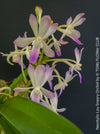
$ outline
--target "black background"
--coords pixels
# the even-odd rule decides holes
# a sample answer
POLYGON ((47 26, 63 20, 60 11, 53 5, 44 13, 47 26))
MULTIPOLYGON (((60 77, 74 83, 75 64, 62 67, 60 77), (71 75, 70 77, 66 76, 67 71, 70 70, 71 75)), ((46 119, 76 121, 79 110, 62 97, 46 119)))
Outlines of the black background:
MULTIPOLYGON (((14 47, 13 46, 13 42, 19 34, 21 37, 26 30, 28 32, 28 36, 32 36, 33 34, 28 22, 29 15, 30 13, 34 13, 34 7, 37 5, 42 7, 44 11, 44 14, 49 14, 55 22, 57 22, 60 24, 65 24, 67 18, 71 16, 75 17, 78 13, 83 12, 87 14, 85 15, 87 19, 85 23, 78 28, 80 30, 81 34, 81 38, 80 40, 84 43, 84 47, 85 49, 83 53, 82 60, 82 73, 83 79, 82 84, 79 83, 79 79, 78 77, 73 80, 66 89, 59 100, 59 107, 65 107, 68 109, 62 114, 65 118, 66 117, 77 125, 86 134, 98 134, 98 132, 100 132, 95 130, 95 43, 96 37, 100 37, 100 13, 99 15, 100 9, 99 10, 100 1, 98 0, 12 0, 6 1, 8 0, 4 0, 0 2, 0 51, 6 53, 12 51, 13 51, 14 47)), ((0 56, 0 77, 1 79, 5 79, 7 81, 12 81, 13 78, 17 77, 20 73, 20 69, 18 65, 14 66, 9 66, 11 65, 7 64, 6 59, 0 56)), ((67 58, 71 58, 75 59, 74 54, 74 48, 77 47, 81 49, 82 47, 78 45, 70 39, 68 38, 66 39, 70 42, 67 46, 62 46, 62 57, 67 58)), ((67 69, 65 65, 60 64, 59 63, 58 68, 63 76, 67 69)))

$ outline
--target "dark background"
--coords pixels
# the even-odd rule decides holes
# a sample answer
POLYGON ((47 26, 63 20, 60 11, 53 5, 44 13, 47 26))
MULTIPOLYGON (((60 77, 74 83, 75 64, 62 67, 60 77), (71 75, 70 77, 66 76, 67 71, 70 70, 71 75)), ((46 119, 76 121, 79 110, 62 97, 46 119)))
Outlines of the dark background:
MULTIPOLYGON (((42 7, 44 11, 44 14, 49 14, 55 22, 57 22, 60 24, 65 24, 67 18, 71 16, 74 17, 79 13, 82 12, 86 13, 86 15, 87 21, 82 25, 78 28, 81 33, 81 38, 80 40, 84 43, 84 47, 85 49, 83 53, 82 60, 82 72, 83 80, 82 84, 79 83, 79 79, 78 77, 74 79, 63 93, 59 101, 59 107, 65 107, 68 109, 62 115, 67 118, 73 122, 86 134, 98 134, 98 131, 95 130, 95 41, 96 37, 100 37, 100 13, 99 15, 100 9, 99 10, 100 1, 98 0, 12 0, 6 1, 8 0, 4 0, 0 2, 0 51, 6 53, 12 51, 13 51, 14 47, 13 46, 13 42, 19 34, 21 37, 26 30, 28 32, 28 36, 32 36, 33 34, 28 22, 29 16, 30 13, 34 13, 34 7, 37 5, 42 7)), ((20 69, 18 65, 14 66, 9 66, 11 65, 7 64, 6 59, 0 56, 0 79, 4 79, 7 81, 12 81, 13 78, 17 77, 20 73, 20 69)), ((67 58, 75 58, 74 55, 74 48, 77 47, 81 49, 82 47, 78 45, 70 39, 68 38, 66 39, 70 42, 67 46, 62 46, 62 57, 67 58)), ((64 65, 59 64, 58 67, 63 76, 66 71, 66 66, 64 65)))

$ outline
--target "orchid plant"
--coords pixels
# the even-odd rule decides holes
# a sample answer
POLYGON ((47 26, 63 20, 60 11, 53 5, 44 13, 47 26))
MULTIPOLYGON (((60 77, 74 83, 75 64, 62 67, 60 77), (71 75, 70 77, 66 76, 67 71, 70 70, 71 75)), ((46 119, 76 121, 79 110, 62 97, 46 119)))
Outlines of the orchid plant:
POLYGON ((79 45, 83 46, 83 43, 79 40, 80 36, 80 32, 74 28, 80 25, 87 19, 82 16, 86 15, 84 13, 80 13, 75 17, 73 21, 72 22, 72 17, 68 18, 68 19, 65 24, 61 25, 58 25, 58 23, 54 23, 50 16, 46 15, 42 16, 43 12, 43 11, 40 7, 36 6, 35 11, 36 16, 32 14, 29 17, 29 23, 34 35, 33 37, 28 37, 26 32, 25 32, 23 37, 19 36, 14 41, 15 50, 9 53, 10 54, 5 54, 1 52, 2 56, 6 56, 7 58, 7 62, 12 65, 16 64, 17 62, 21 68, 22 74, 17 79, 13 81, 12 85, 8 86, 1 87, 0 90, 0 99, 2 103, 6 100, 15 96, 20 96, 25 98, 30 99, 35 102, 40 104, 56 113, 61 112, 65 112, 66 108, 57 109, 58 103, 58 99, 64 91, 67 86, 68 86, 69 82, 73 80, 75 77, 79 76, 80 83, 82 83, 82 76, 80 72, 81 70, 82 64, 80 63, 82 54, 83 48, 79 51, 79 50, 76 46, 74 50, 76 60, 71 59, 55 58, 54 59, 55 55, 60 56, 61 56, 61 47, 66 47, 68 46, 64 46, 69 43, 69 42, 65 40, 65 36, 69 37, 79 45), (57 66, 59 62, 61 62, 67 65, 69 69, 65 71, 65 78, 62 77, 57 69, 57 66), (56 32, 58 32, 62 33, 60 38, 58 40, 56 37, 56 32), (56 78, 58 82, 54 86, 53 84, 53 80, 55 80, 56 78), (46 83, 50 84, 48 89, 44 87, 46 83), (25 65, 24 61, 22 60, 27 60, 29 64, 30 65, 25 65), (24 84, 20 83, 23 81, 24 84))

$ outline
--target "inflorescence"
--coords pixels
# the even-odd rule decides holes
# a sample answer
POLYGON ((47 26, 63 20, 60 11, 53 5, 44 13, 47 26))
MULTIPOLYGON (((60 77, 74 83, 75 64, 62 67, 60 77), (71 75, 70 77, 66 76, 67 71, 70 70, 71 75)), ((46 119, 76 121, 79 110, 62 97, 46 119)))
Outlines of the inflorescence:
MULTIPOLYGON (((64 41, 65 36, 69 37, 70 38, 78 44, 83 45, 79 39, 80 37, 80 32, 74 28, 82 24, 86 19, 86 18, 82 17, 86 14, 82 13, 78 14, 72 21, 72 17, 68 18, 68 19, 64 25, 58 25, 58 23, 53 23, 53 21, 49 15, 46 15, 42 16, 43 11, 38 5, 35 9, 36 16, 32 14, 30 15, 29 19, 29 23, 34 34, 34 37, 27 37, 27 33, 25 32, 23 37, 20 36, 13 42, 16 49, 8 54, 1 53, 2 55, 7 57, 7 62, 12 65, 14 65, 14 63, 18 63, 20 65, 22 72, 25 84, 26 86, 28 83, 28 86, 16 87, 13 90, 14 93, 13 96, 22 94, 21 95, 24 97, 41 104, 55 112, 61 112, 65 111, 65 108, 58 109, 57 107, 58 103, 58 99, 64 90, 68 85, 68 83, 72 80, 77 76, 79 76, 80 82, 81 84, 82 80, 82 77, 80 72, 81 70, 81 62, 80 64, 83 48, 79 51, 77 47, 74 50, 76 60, 68 59, 55 59, 55 54, 56 52, 57 56, 61 56, 61 49, 62 45, 64 45, 68 44, 68 41, 64 41), (58 62, 62 62, 67 65, 69 69, 67 71, 66 69, 65 78, 62 77, 59 72, 56 68, 58 62), (29 78, 25 75, 24 71, 27 65, 25 65, 23 60, 25 57, 28 61, 29 63, 28 68, 28 72, 29 78), (56 31, 61 32, 62 34, 60 38, 61 39, 56 39, 55 35, 56 31), (54 86, 53 86, 52 82, 54 79, 58 79, 58 83, 54 86), (49 83, 50 90, 44 88, 45 83, 49 83), (51 66, 47 63, 52 62, 51 66)), ((10 87, 5 87, 0 88, 0 95, 6 95, 10 98, 12 96, 10 87), (9 93, 5 93, 4 90, 9 90, 9 93)))

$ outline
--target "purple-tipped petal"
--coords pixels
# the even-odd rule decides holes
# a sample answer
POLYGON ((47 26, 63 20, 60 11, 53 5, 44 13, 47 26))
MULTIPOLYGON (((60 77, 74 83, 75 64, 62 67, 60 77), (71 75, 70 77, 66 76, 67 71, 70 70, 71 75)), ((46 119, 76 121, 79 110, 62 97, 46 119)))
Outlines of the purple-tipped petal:
POLYGON ((41 86, 42 86, 47 82, 45 81, 49 81, 48 80, 52 74, 53 70, 54 69, 51 68, 47 69, 44 75, 44 79, 43 80, 42 78, 43 82, 41 86))
POLYGON ((70 71, 67 71, 65 75, 65 81, 68 82, 69 80, 69 78, 71 75, 70 71))
POLYGON ((51 80, 48 80, 49 85, 51 90, 53 89, 53 85, 51 80))
POLYGON ((79 55, 80 57, 80 61, 81 59, 83 50, 85 49, 83 48, 82 48, 79 55))
POLYGON ((44 41, 43 48, 44 52, 46 56, 50 57, 54 57, 55 55, 54 51, 48 46, 47 45, 44 41))
POLYGON ((63 91, 63 88, 61 88, 59 93, 58 97, 60 97, 63 91))
POLYGON ((78 74, 80 79, 80 83, 82 83, 82 77, 81 73, 77 71, 78 74))
POLYGON ((79 52, 78 48, 75 48, 74 52, 75 52, 76 61, 79 63, 80 59, 79 52))
POLYGON ((84 44, 80 42, 76 36, 73 36, 69 35, 71 36, 67 35, 74 40, 77 44, 82 45, 84 44))
POLYGON ((40 101, 39 93, 37 93, 33 90, 31 93, 31 97, 30 95, 31 100, 36 102, 39 103, 40 101))
POLYGON ((85 13, 79 13, 75 18, 72 23, 73 24, 77 22, 81 17, 85 15, 85 13))
POLYGON ((73 24, 73 28, 74 27, 81 25, 86 19, 87 18, 81 18, 80 20, 73 24))
POLYGON ((70 25, 72 21, 72 17, 69 17, 66 23, 66 25, 70 25))
POLYGON ((30 63, 28 69, 28 74, 31 80, 33 86, 35 86, 35 82, 34 73, 34 68, 30 63))
POLYGON ((31 51, 29 59, 29 63, 34 64, 37 60, 39 56, 40 48, 37 46, 33 46, 32 50, 31 51))
POLYGON ((79 63, 81 59, 82 53, 82 52, 84 48, 82 48, 80 52, 79 52, 78 48, 75 48, 74 52, 75 50, 75 55, 77 63, 79 63))
POLYGON ((27 88, 23 88, 17 87, 14 89, 14 91, 19 92, 23 92, 28 90, 32 88, 31 87, 27 88))
POLYGON ((57 112, 62 112, 66 111, 66 108, 60 108, 62 109, 57 109, 57 112))
MULTIPOLYGON (((48 71, 52 71, 51 74, 49 72, 50 78, 48 78, 48 81, 51 91, 53 87, 52 81, 53 79, 52 74, 53 70, 52 69, 50 70, 48 71)), ((50 67, 47 63, 46 65, 46 72, 49 68, 50 69, 50 67)), ((47 73, 44 74, 47 75, 47 73)))
POLYGON ((61 56, 61 50, 59 46, 56 46, 55 50, 57 55, 60 56, 61 56))
POLYGON ((65 45, 69 43, 68 41, 63 41, 63 39, 60 39, 59 41, 61 45, 65 45))
POLYGON ((34 76, 36 84, 36 86, 42 86, 44 81, 45 75, 45 66, 44 65, 41 65, 37 66, 36 70, 35 68, 34 76))
POLYGON ((23 38, 27 38, 27 32, 25 32, 23 38))
POLYGON ((23 48, 24 47, 28 46, 30 44, 34 41, 34 37, 30 38, 24 38, 18 37, 13 43, 19 47, 23 48))
POLYGON ((31 14, 29 18, 29 23, 33 31, 35 36, 37 36, 38 32, 38 25, 36 17, 32 14, 31 14))
POLYGON ((39 31, 39 36, 42 37, 45 35, 50 25, 51 21, 51 20, 50 16, 46 15, 42 17, 40 22, 39 31))
POLYGON ((47 38, 48 37, 54 33, 55 33, 56 29, 57 29, 58 23, 55 23, 51 25, 46 33, 43 37, 43 39, 47 38))
POLYGON ((55 95, 53 92, 49 91, 46 89, 42 87, 41 90, 43 94, 44 95, 48 98, 52 99, 56 96, 55 95))

